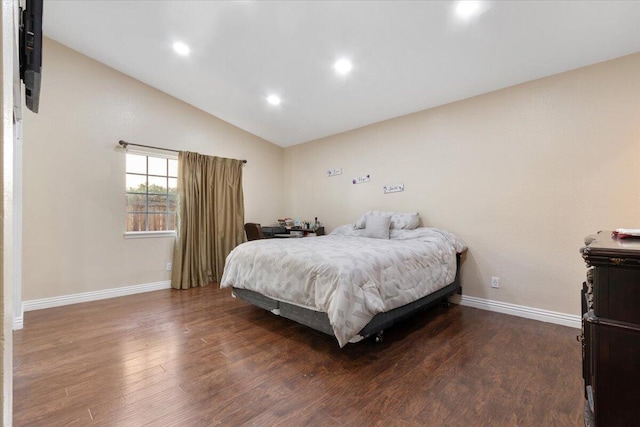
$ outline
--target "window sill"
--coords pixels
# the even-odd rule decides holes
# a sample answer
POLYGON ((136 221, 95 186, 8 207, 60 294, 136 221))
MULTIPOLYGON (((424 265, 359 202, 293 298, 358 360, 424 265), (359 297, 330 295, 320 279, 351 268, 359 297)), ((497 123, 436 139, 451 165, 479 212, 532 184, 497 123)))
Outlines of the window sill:
POLYGON ((151 231, 147 232, 124 232, 124 238, 127 239, 150 238, 167 237, 176 237, 176 231, 151 231))

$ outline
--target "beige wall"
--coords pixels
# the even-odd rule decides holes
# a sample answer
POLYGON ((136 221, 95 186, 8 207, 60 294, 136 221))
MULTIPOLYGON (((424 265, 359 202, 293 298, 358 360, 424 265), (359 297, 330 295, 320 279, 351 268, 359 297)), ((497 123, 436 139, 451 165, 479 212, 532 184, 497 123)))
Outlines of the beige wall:
POLYGON ((626 227, 640 228, 640 53, 520 85, 455 103, 368 126, 360 129, 285 149, 285 176, 289 197, 284 204, 289 215, 304 218, 318 217, 330 228, 355 221, 364 211, 374 209, 420 212, 424 225, 450 230, 465 240, 470 248, 462 269, 463 291, 465 295, 579 315, 579 290, 584 277, 585 266, 578 252, 585 236, 599 230, 626 227), (382 185, 405 183, 405 192, 383 195, 382 185), (371 183, 352 185, 351 178, 371 173, 371 183), (328 178, 325 170, 342 166, 343 175, 328 178), (500 276, 501 289, 490 289, 491 276, 500 276))
POLYGON ((39 115, 24 110, 24 255, 23 300, 29 300, 169 280, 170 276, 164 265, 171 260, 174 238, 124 239, 125 154, 115 148, 118 140, 249 160, 244 170, 245 217, 247 221, 271 222, 282 213, 283 149, 252 135, 53 41, 45 38, 41 100, 39 115))
POLYGON ((579 314, 578 290, 584 275, 584 265, 578 253, 584 236, 600 229, 640 226, 640 53, 366 127, 283 150, 46 38, 46 54, 40 115, 25 111, 24 138, 24 300, 168 280, 164 265, 171 260, 172 238, 123 239, 124 183, 124 155, 114 148, 119 139, 249 160, 244 172, 246 220, 267 223, 284 214, 311 220, 316 216, 330 228, 354 221, 364 210, 376 209, 420 212, 424 225, 448 229, 463 238, 470 248, 463 266, 464 295, 574 314, 579 314), (382 195, 382 185, 405 183, 405 192, 382 195), (353 186, 351 178, 369 173, 372 182, 353 186), (341 176, 326 178, 327 168, 344 168, 341 176), (501 290, 490 289, 490 276, 500 276, 501 290))

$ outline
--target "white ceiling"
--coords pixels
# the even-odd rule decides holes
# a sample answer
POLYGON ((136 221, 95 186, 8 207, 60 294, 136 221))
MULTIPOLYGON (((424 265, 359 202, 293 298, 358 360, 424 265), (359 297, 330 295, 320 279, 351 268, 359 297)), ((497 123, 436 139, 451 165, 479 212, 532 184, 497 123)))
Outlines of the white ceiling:
MULTIPOLYGON (((640 51, 640 1, 488 1, 483 4, 484 13, 465 23, 454 15, 455 2, 381 1, 253 1, 235 2, 191 1, 44 1, 44 35, 256 135, 281 146, 289 146, 583 66, 640 51), (342 56, 352 59, 353 71, 347 76, 337 76, 331 65, 342 56), (171 47, 176 40, 189 44, 192 53, 186 57, 178 56, 171 47), (274 92, 283 99, 277 108, 267 103, 265 98, 274 92)), ((46 51, 43 56, 43 81, 46 85, 46 51)))

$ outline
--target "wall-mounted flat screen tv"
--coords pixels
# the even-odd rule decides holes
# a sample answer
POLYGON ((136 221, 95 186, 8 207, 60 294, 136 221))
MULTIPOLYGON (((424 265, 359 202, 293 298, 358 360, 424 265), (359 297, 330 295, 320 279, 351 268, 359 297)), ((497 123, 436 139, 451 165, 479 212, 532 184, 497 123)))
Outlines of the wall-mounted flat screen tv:
POLYGON ((43 0, 26 0, 24 8, 21 8, 19 35, 19 49, 20 77, 25 86, 25 99, 27 108, 36 113, 38 113, 40 95, 41 79, 42 53, 42 26, 43 0))

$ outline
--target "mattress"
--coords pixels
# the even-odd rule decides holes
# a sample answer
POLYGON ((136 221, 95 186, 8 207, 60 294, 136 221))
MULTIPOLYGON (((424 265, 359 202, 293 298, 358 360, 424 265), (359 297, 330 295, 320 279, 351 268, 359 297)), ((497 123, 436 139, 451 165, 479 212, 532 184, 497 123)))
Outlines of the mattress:
MULTIPOLYGON (((310 310, 326 314, 333 333, 341 346, 353 339, 377 314, 387 312, 420 299, 452 283, 456 275, 456 254, 466 249, 464 243, 451 233, 433 228, 420 228, 413 230, 391 230, 391 239, 375 239, 362 236, 364 231, 342 226, 327 236, 299 239, 270 239, 247 242, 236 247, 227 258, 221 286, 253 291, 273 300, 310 310)), ((269 302, 265 299, 263 308, 269 309, 269 302)))

